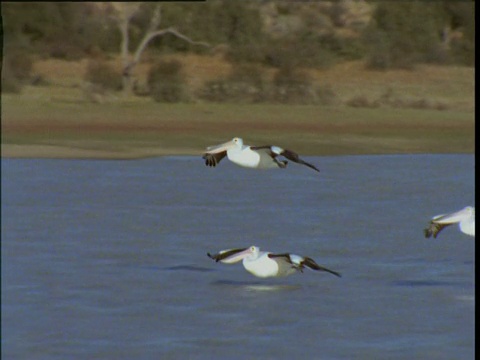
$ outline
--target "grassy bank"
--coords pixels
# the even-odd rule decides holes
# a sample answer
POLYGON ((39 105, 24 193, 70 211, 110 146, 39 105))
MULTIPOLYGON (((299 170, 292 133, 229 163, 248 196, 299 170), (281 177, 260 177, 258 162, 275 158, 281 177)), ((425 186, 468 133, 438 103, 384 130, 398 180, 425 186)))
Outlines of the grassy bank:
MULTIPOLYGON (((107 94, 98 104, 86 95, 83 77, 86 61, 76 62, 46 60, 35 63, 35 72, 47 81, 47 86, 26 86, 20 95, 2 94, 2 157, 69 157, 100 158, 133 158, 171 154, 201 154, 205 147, 240 135, 249 144, 276 144, 309 155, 434 153, 474 153, 474 133, 473 68, 422 66, 413 71, 395 70, 384 72, 370 72, 359 62, 340 64, 328 70, 312 70, 311 74, 316 84, 329 86, 336 95, 336 102, 330 106, 262 104, 252 105, 203 103, 175 104, 160 104, 147 97, 134 97, 128 100, 120 99, 118 94, 107 94), (396 107, 397 103, 438 104, 442 106, 396 107), (367 107, 388 94, 390 105, 367 107), (367 106, 363 107, 348 106, 352 99, 367 106)), ((189 81, 189 88, 194 89, 218 75, 218 68, 225 74, 228 70, 228 64, 215 58, 212 66, 212 58, 186 56, 181 58, 189 81)), ((148 68, 144 63, 139 69, 139 78, 144 77, 148 68)))
POLYGON ((205 147, 237 136, 244 137, 248 143, 257 144, 273 143, 311 155, 419 153, 469 153, 474 151, 474 117, 472 112, 406 109, 333 107, 310 106, 205 104, 160 104, 149 101, 117 102, 98 104, 83 102, 48 102, 33 99, 24 103, 19 96, 4 96, 2 100, 2 156, 15 156, 13 149, 19 149, 18 145, 29 145, 33 154, 17 153, 17 156, 35 156, 35 146, 46 147, 57 153, 56 157, 62 157, 62 148, 69 149, 67 157, 95 157, 95 150, 102 157, 122 158, 150 156, 169 154, 200 154, 205 147))

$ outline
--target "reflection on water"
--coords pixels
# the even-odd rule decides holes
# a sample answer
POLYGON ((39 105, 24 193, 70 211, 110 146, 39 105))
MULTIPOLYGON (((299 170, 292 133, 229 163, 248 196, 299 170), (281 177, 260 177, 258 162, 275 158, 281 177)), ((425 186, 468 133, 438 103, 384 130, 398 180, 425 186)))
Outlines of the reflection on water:
POLYGON ((171 157, 129 161, 110 161, 2 159, 2 359, 177 359, 181 358, 272 359, 355 359, 472 359, 474 355, 474 240, 453 227, 444 230, 435 241, 424 239, 423 230, 433 215, 453 211, 474 203, 474 155, 409 155, 405 156, 372 156, 314 157, 306 160, 321 168, 320 174, 293 163, 286 170, 254 171, 237 167, 228 162, 217 168, 207 168, 199 157, 171 157), (288 252, 311 257, 321 265, 341 272, 342 279, 314 271, 279 279, 259 279, 246 272, 242 266, 217 266, 205 253, 222 249, 247 247, 255 244, 265 251, 288 252))
POLYGON ((455 298, 461 301, 472 302, 473 304, 475 300, 475 296, 471 295, 466 295, 462 296, 458 296, 455 298))
POLYGON ((175 266, 172 266, 164 268, 165 270, 174 271, 186 271, 203 272, 214 271, 213 269, 209 268, 202 267, 193 265, 179 265, 175 266))
POLYGON ((224 280, 218 280, 211 283, 214 285, 227 286, 241 288, 247 291, 289 291, 298 290, 302 288, 302 286, 297 284, 266 284, 260 281, 256 282, 224 280))
POLYGON ((426 280, 398 280, 400 281, 396 281, 392 282, 392 285, 397 286, 416 287, 433 286, 437 286, 462 287, 468 286, 468 282, 467 284, 458 282, 459 283, 453 282, 444 281, 426 280))
POLYGON ((301 285, 250 285, 244 287, 246 291, 292 291, 301 289, 301 285))

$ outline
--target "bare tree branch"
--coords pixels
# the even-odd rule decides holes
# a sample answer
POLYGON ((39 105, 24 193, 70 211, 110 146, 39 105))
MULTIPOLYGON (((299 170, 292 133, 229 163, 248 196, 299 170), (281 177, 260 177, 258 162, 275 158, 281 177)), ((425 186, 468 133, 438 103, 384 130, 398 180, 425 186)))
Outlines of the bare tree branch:
POLYGON ((140 58, 150 41, 156 37, 162 36, 169 33, 193 45, 211 47, 211 45, 202 41, 194 41, 189 37, 172 27, 164 29, 158 30, 157 29, 161 21, 161 7, 158 3, 154 9, 148 28, 144 36, 132 57, 129 51, 129 29, 131 20, 135 14, 140 10, 140 3, 133 3, 129 2, 125 3, 115 2, 111 3, 117 14, 116 19, 122 36, 121 49, 121 54, 123 65, 123 76, 124 90, 126 94, 130 92, 132 83, 131 77, 133 69, 139 62, 140 58))
POLYGON ((174 28, 170 27, 171 28, 166 29, 167 32, 172 34, 188 42, 193 45, 198 45, 206 47, 211 47, 211 45, 209 43, 201 41, 195 41, 191 39, 185 35, 179 32, 174 28))
POLYGON ((169 33, 175 36, 184 40, 193 45, 199 45, 207 47, 211 47, 211 45, 205 42, 199 41, 195 41, 183 34, 179 32, 175 29, 170 27, 170 28, 159 30, 146 34, 142 41, 137 48, 133 60, 134 63, 138 63, 141 55, 150 41, 156 37, 165 35, 165 34, 169 33))

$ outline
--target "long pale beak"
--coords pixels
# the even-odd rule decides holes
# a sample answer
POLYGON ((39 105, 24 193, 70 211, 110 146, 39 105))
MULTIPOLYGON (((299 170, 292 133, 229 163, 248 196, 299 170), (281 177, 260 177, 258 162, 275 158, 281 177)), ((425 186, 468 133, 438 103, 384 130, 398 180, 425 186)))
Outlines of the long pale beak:
POLYGON ((251 248, 248 248, 244 250, 231 255, 219 261, 223 262, 221 263, 232 264, 238 262, 242 260, 246 257, 250 255, 252 253, 251 248))
POLYGON ((234 140, 230 140, 230 141, 217 145, 210 146, 206 148, 207 153, 214 154, 226 151, 236 145, 233 141, 234 140))
POLYGON ((465 219, 471 216, 471 209, 469 208, 465 208, 461 210, 454 213, 441 216, 434 220, 436 223, 443 224, 447 224, 460 222, 465 219))

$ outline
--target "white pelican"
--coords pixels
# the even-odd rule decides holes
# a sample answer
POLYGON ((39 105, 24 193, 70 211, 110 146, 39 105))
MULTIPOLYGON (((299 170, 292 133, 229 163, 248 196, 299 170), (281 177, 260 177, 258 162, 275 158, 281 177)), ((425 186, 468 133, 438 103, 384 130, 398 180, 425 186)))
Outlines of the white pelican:
POLYGON ((436 238, 439 232, 444 228, 455 223, 459 223, 459 227, 462 232, 466 234, 475 237, 475 207, 468 206, 463 209, 453 213, 440 215, 435 216, 431 221, 428 228, 424 229, 424 233, 426 238, 432 237, 436 238))
POLYGON ((315 166, 299 158, 298 154, 290 150, 283 149, 277 146, 268 145, 262 146, 252 146, 244 145, 241 138, 236 137, 225 143, 213 146, 207 147, 206 152, 203 157, 207 166, 214 167, 226 156, 229 160, 242 167, 263 169, 274 168, 285 168, 288 162, 284 160, 281 161, 276 158, 280 155, 294 162, 305 165, 319 172, 315 166))
POLYGON ((317 264, 313 259, 292 254, 285 253, 281 254, 276 254, 260 251, 259 247, 255 246, 241 249, 233 249, 223 250, 216 254, 212 255, 207 253, 209 257, 217 262, 219 261, 223 263, 230 264, 238 262, 241 260, 246 270, 255 276, 263 278, 272 277, 279 277, 291 275, 298 271, 302 272, 305 267, 315 270, 328 272, 337 276, 342 277, 339 273, 328 269, 317 264))

